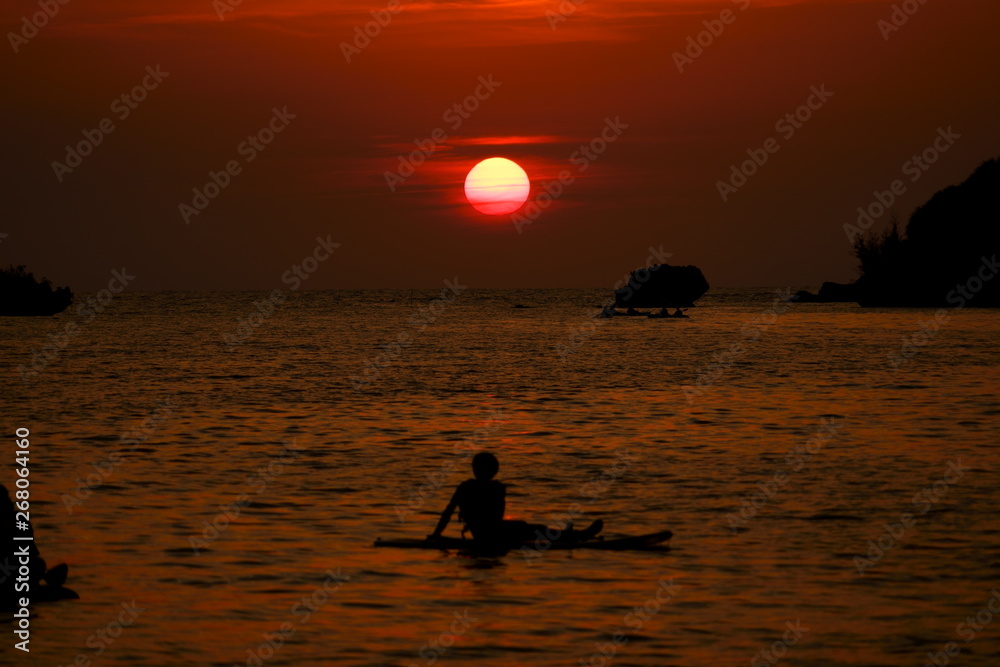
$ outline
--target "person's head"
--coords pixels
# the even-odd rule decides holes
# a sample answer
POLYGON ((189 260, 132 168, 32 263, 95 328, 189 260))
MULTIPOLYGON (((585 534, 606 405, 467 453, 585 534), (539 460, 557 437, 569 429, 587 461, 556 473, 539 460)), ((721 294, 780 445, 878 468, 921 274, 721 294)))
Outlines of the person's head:
POLYGON ((7 488, 2 484, 0 484, 0 511, 5 512, 13 511, 14 507, 7 488))
POLYGON ((473 473, 476 479, 485 481, 493 478, 497 473, 499 469, 499 464, 498 460, 493 454, 486 452, 480 452, 473 457, 472 462, 473 473))

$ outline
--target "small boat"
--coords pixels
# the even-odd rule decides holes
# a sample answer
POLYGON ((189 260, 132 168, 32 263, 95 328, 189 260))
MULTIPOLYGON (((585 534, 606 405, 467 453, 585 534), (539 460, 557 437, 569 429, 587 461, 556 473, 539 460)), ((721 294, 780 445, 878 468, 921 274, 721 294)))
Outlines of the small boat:
MULTIPOLYGON (((667 530, 636 536, 629 536, 607 539, 600 535, 595 539, 576 541, 541 541, 529 540, 505 545, 505 550, 526 548, 540 551, 584 549, 620 551, 665 550, 670 548, 663 543, 668 542, 673 535, 672 531, 667 530)), ((448 537, 441 537, 435 539, 425 538, 421 539, 405 538, 383 540, 379 537, 372 546, 414 549, 426 549, 450 551, 480 552, 484 550, 482 545, 471 539, 448 537)), ((486 551, 497 551, 494 547, 486 551)))

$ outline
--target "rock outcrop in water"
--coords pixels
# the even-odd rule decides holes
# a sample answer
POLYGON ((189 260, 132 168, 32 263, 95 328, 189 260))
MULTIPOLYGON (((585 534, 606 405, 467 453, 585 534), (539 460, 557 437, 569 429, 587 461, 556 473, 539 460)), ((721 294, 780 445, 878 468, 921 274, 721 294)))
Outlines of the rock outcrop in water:
POLYGON ((846 284, 831 282, 824 282, 817 295, 805 290, 798 292, 788 301, 802 303, 824 303, 845 302, 849 303, 858 301, 858 292, 857 285, 853 283, 846 284))
POLYGON ((54 288, 48 279, 37 280, 32 273, 26 271, 25 266, 11 266, 0 271, 0 316, 47 316, 56 314, 68 308, 73 298, 73 292, 67 287, 54 288))
POLYGON ((896 224, 880 234, 872 233, 855 240, 854 247, 861 275, 856 282, 859 303, 864 306, 934 307, 964 305, 980 307, 1000 307, 1000 279, 995 258, 1000 240, 1000 161, 994 159, 983 163, 964 183, 941 190, 913 213, 903 234, 896 224))
POLYGON ((632 272, 626 285, 614 291, 616 308, 688 308, 694 306, 694 302, 708 291, 709 285, 701 270, 694 266, 674 266, 663 264, 647 268, 643 267, 632 272))

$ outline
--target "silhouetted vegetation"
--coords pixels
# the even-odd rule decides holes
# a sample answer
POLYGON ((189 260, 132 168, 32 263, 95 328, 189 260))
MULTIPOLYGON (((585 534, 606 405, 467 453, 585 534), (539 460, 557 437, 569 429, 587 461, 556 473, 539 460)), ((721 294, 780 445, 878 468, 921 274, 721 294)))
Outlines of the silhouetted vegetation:
POLYGON ((968 304, 976 306, 1000 306, 1000 278, 982 280, 981 268, 991 261, 998 249, 998 222, 1000 218, 1000 161, 994 159, 983 163, 964 183, 941 190, 912 214, 904 233, 895 217, 888 228, 880 232, 870 232, 854 242, 860 276, 856 283, 859 291, 859 302, 865 306, 933 306, 955 305, 954 291, 960 286, 983 283, 968 304))
POLYGON ((37 280, 23 265, 0 270, 0 315, 11 316, 23 316, 52 315, 63 311, 72 303, 73 292, 67 287, 54 288, 48 279, 37 280))

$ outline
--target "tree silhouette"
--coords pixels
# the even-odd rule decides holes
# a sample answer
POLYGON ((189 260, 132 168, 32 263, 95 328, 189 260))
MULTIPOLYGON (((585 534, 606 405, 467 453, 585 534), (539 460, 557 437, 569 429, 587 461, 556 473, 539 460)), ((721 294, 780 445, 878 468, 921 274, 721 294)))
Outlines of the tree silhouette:
POLYGON ((52 283, 46 278, 38 280, 21 265, 0 270, 0 315, 15 316, 53 315, 66 309, 73 300, 73 292, 67 287, 53 288, 52 283))
MULTIPOLYGON (((861 306, 936 306, 955 305, 948 302, 948 294, 973 278, 980 279, 979 272, 985 261, 991 260, 998 250, 1000 213, 1000 160, 985 161, 964 183, 941 190, 912 214, 904 232, 900 231, 899 220, 894 217, 891 226, 881 232, 873 231, 855 240, 854 251, 860 274, 857 284, 861 306)), ((982 306, 1000 306, 1000 276, 995 280, 983 281, 983 288, 969 305, 982 306)))

